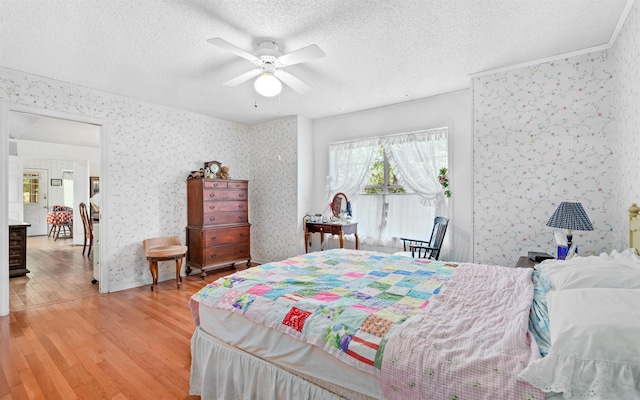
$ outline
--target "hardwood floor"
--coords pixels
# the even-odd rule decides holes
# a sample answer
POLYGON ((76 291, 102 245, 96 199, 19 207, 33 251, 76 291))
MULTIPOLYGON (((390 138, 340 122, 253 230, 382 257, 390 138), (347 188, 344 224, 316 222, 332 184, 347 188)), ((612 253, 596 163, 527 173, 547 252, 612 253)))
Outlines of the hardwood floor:
POLYGON ((74 246, 71 239, 63 239, 55 240, 51 237, 45 236, 36 236, 27 238, 27 268, 31 271, 24 277, 14 277, 9 280, 10 292, 10 311, 17 311, 39 306, 98 294, 98 284, 90 284, 93 277, 93 270, 92 257, 82 256, 82 246, 74 246))
MULTIPOLYGON (((185 277, 180 289, 176 289, 173 279, 159 283, 157 291, 151 292, 148 286, 107 294, 95 294, 67 299, 53 296, 55 303, 47 305, 37 305, 32 293, 21 300, 26 308, 0 318, 0 400, 37 399, 194 399, 199 397, 188 395, 190 362, 190 338, 195 328, 188 306, 189 297, 207 283, 236 270, 230 269, 209 273, 204 281, 197 275, 185 277)), ((59 257, 62 266, 65 255, 52 255, 49 259, 59 257)))

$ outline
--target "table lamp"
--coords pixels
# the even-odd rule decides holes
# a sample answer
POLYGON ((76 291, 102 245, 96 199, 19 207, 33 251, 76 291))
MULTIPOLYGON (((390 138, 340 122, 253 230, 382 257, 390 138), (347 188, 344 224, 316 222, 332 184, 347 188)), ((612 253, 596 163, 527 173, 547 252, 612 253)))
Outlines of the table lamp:
POLYGON ((567 245, 570 249, 572 245, 572 230, 593 230, 593 227, 580 202, 561 202, 561 203, 546 224, 547 226, 564 229, 568 229, 567 238, 567 245))

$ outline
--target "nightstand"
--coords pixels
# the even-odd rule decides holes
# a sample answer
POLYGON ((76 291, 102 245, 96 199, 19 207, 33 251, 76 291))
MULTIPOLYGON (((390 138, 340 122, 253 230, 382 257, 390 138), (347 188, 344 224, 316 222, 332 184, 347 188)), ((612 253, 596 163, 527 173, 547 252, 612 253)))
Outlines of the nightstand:
POLYGON ((520 257, 519 257, 518 261, 515 267, 518 268, 533 268, 539 263, 532 260, 527 256, 522 256, 520 257))

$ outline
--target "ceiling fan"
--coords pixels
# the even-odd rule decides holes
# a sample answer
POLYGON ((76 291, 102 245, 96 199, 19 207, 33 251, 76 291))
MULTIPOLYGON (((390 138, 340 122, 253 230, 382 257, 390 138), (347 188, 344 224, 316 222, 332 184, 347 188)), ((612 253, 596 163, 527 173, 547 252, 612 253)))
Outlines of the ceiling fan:
POLYGON ((280 54, 278 44, 271 40, 263 40, 258 45, 258 50, 252 54, 220 38, 213 38, 206 41, 219 48, 223 49, 252 62, 257 68, 242 74, 224 83, 225 86, 234 87, 247 81, 256 76, 261 75, 254 83, 255 90, 263 96, 270 97, 279 94, 282 88, 281 81, 297 92, 303 94, 309 91, 311 87, 286 71, 282 70, 282 68, 324 57, 325 53, 315 44, 308 46, 284 55, 280 54))

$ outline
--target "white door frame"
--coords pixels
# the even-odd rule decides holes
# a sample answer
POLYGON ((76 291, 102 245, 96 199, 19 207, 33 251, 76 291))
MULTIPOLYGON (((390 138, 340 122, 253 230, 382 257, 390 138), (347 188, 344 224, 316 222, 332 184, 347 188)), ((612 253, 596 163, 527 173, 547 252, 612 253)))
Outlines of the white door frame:
MULTIPOLYGON (((100 160, 101 172, 100 176, 102 197, 101 210, 101 220, 99 224, 99 237, 101 250, 98 255, 100 267, 99 293, 109 293, 109 253, 108 238, 109 214, 108 205, 109 169, 107 160, 108 148, 108 135, 109 121, 103 119, 29 106, 4 101, 0 101, 0 171, 5 171, 4 174, 8 174, 9 137, 9 117, 11 111, 22 112, 92 124, 100 126, 100 160)), ((0 243, 4 244, 0 246, 0 317, 9 314, 9 289, 8 246, 4 245, 8 242, 8 180, 4 175, 0 182, 0 243)))

